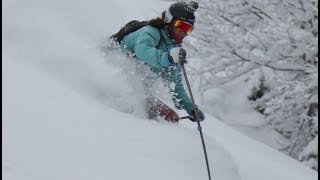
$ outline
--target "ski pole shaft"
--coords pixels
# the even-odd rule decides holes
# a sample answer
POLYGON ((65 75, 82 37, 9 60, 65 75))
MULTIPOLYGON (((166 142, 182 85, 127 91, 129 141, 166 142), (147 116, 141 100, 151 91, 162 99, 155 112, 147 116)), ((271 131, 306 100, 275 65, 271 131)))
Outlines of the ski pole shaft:
POLYGON ((190 116, 186 116, 184 117, 180 117, 181 121, 183 119, 190 119, 190 116))
POLYGON ((202 128, 200 123, 199 114, 197 110, 196 111, 196 107, 195 103, 191 89, 191 88, 187 75, 184 64, 182 63, 181 65, 185 79, 188 89, 191 100, 193 104, 195 115, 196 120, 198 125, 198 129, 200 133, 200 135, 202 142, 203 149, 205 157, 207 169, 209 180, 211 180, 211 177, 209 163, 206 148, 204 139, 202 131, 202 128))

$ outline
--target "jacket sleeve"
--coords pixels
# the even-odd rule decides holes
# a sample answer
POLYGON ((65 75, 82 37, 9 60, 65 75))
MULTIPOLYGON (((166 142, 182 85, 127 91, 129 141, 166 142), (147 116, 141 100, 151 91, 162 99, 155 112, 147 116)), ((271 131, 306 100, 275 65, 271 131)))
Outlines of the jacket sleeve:
POLYGON ((169 78, 170 85, 169 83, 170 91, 173 95, 172 97, 176 108, 179 109, 183 109, 189 113, 190 114, 193 108, 193 104, 186 92, 184 88, 184 86, 182 82, 182 75, 181 68, 177 66, 176 66, 174 71, 171 73, 173 73, 171 77, 172 78, 169 78))
POLYGON ((160 40, 160 33, 156 28, 148 26, 142 28, 137 39, 135 43, 134 52, 137 58, 142 61, 154 67, 161 68, 161 67, 165 67, 169 65, 171 65, 168 58, 168 52, 163 51, 156 48, 157 45, 160 40))

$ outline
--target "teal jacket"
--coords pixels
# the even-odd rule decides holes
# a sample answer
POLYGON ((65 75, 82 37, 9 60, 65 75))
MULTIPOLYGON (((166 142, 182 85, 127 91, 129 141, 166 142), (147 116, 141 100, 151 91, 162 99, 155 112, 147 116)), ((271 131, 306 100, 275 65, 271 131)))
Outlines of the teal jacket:
POLYGON ((162 78, 169 88, 171 93, 173 94, 172 98, 177 109, 182 109, 186 110, 190 115, 194 106, 186 92, 182 83, 182 72, 180 64, 176 64, 172 65, 168 58, 168 50, 176 46, 181 46, 179 45, 174 45, 173 40, 169 38, 165 30, 163 29, 159 30, 156 28, 149 25, 143 27, 136 31, 126 36, 122 41, 120 45, 124 48, 132 52, 138 60, 143 62, 149 66, 152 72, 158 77, 162 78), (162 40, 160 41, 160 30, 162 35, 162 40), (173 82, 174 86, 171 85, 173 82), (158 46, 158 50, 156 47, 158 46))

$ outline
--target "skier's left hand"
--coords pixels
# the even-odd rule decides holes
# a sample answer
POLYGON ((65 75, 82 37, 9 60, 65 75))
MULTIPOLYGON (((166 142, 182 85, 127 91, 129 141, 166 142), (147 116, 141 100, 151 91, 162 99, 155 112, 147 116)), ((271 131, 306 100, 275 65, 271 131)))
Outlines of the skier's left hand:
POLYGON ((194 117, 196 117, 195 114, 195 110, 197 111, 199 120, 200 122, 205 120, 205 116, 203 112, 197 107, 196 107, 194 111, 194 108, 189 114, 189 119, 194 122, 197 122, 196 118, 194 117))

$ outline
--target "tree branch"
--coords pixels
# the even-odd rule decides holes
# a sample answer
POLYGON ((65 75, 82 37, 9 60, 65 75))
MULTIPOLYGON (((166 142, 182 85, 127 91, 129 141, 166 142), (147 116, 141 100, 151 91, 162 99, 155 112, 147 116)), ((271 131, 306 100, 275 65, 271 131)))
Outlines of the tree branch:
POLYGON ((281 68, 275 67, 267 64, 263 64, 256 62, 251 61, 253 60, 247 59, 245 58, 240 55, 234 50, 230 53, 238 57, 242 60, 247 62, 254 63, 258 65, 267 67, 275 70, 282 71, 300 72, 305 72, 305 69, 299 69, 285 68, 281 68))

